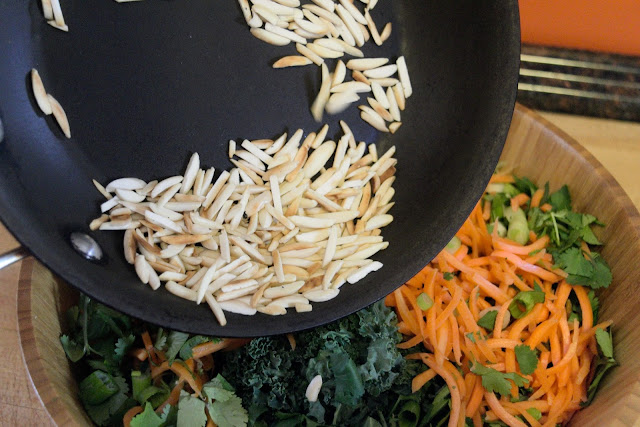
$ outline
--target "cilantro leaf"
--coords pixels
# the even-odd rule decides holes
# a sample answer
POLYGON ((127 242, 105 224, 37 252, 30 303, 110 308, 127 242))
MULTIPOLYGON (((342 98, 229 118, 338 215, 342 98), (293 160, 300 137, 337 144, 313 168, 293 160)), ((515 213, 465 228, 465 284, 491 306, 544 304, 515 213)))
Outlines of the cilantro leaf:
POLYGON ((532 407, 525 410, 534 418, 534 419, 539 420, 541 419, 542 415, 541 411, 539 409, 535 408, 532 407))
POLYGON ((163 419, 156 414, 151 404, 148 401, 145 405, 144 411, 132 418, 130 423, 130 427, 159 427, 163 425, 163 419))
POLYGON ((197 397, 193 397, 188 393, 184 391, 181 391, 178 405, 177 420, 177 427, 204 427, 207 421, 207 417, 205 411, 205 402, 197 397))
POLYGON ((80 344, 73 339, 66 335, 61 335, 60 339, 62 346, 67 356, 72 362, 76 362, 82 358, 85 354, 85 350, 84 346, 80 344))
POLYGON ((118 338, 115 345, 113 361, 117 364, 120 364, 126 354, 133 344, 135 340, 135 335, 130 334, 123 338, 118 338))
POLYGON ((443 279, 446 280, 450 280, 454 278, 455 277, 453 273, 449 272, 445 272, 444 274, 443 272, 443 279))
POLYGON ((595 292, 593 290, 588 292, 588 295, 593 314, 593 323, 595 324, 597 323, 599 308, 599 299, 595 296, 595 292))
POLYGON ((135 406, 135 401, 128 399, 127 395, 129 388, 124 378, 118 376, 113 378, 119 389, 117 393, 113 395, 103 402, 97 405, 85 405, 85 408, 90 418, 97 424, 102 426, 108 424, 113 415, 119 412, 126 403, 130 400, 135 406))
POLYGON ((482 385, 488 392, 496 392, 503 396, 507 396, 510 394, 512 385, 509 381, 510 380, 514 382, 516 386, 521 387, 528 383, 527 379, 516 373, 503 373, 491 368, 490 368, 477 363, 472 367, 471 372, 482 377, 482 385))
POLYGON ((558 211, 563 210, 571 210, 571 199, 567 185, 563 185, 560 189, 553 193, 549 197, 549 203, 552 205, 553 209, 558 211))
POLYGON ((594 268, 592 264, 584 257, 583 252, 580 248, 573 247, 559 254, 556 260, 557 265, 570 275, 587 276, 593 275, 594 268))
POLYGON ((227 427, 246 426, 248 422, 248 413, 242 406, 242 400, 236 395, 232 386, 221 375, 217 375, 216 377, 203 386, 203 391, 208 399, 207 408, 212 419, 219 427, 227 427))
POLYGON ((537 367, 538 363, 538 358, 536 352, 527 345, 519 345, 514 348, 517 361, 521 372, 525 375, 529 375, 533 373, 537 367))
POLYGON ((167 340, 168 350, 167 348, 166 356, 170 365, 174 361, 180 350, 189 337, 189 334, 181 332, 175 331, 171 331, 168 335, 167 340))
POLYGON ((482 327, 488 330, 493 330, 495 325, 496 318, 498 313, 498 310, 492 310, 488 312, 478 320, 477 324, 482 327))
POLYGON ((613 359, 613 346, 611 333, 606 331, 602 329, 597 329, 595 334, 598 345, 602 353, 605 357, 609 359, 613 359))
POLYGON ((525 177, 518 177, 514 175, 515 180, 514 185, 520 192, 528 194, 530 197, 537 190, 537 186, 529 179, 525 177))

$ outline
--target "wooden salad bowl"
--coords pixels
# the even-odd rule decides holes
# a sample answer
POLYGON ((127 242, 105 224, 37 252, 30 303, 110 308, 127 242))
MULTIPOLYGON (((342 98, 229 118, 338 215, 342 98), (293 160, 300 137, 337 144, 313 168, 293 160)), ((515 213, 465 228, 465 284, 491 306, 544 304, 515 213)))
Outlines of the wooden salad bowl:
MULTIPOLYGON (((538 115, 517 104, 501 160, 519 175, 528 177, 541 186, 548 180, 552 191, 567 183, 571 192, 573 205, 577 211, 596 215, 606 226, 595 229, 597 237, 604 243, 601 253, 610 266, 613 274, 613 284, 599 294, 601 302, 600 318, 613 320, 615 358, 620 364, 603 381, 592 405, 579 412, 569 424, 577 426, 599 425, 638 425, 640 421, 640 358, 636 355, 640 349, 640 294, 636 289, 640 281, 640 269, 637 261, 640 254, 640 214, 613 176, 584 148, 562 131, 538 115)), ((65 327, 64 314, 67 308, 75 303, 77 293, 32 258, 23 262, 18 293, 18 319, 21 344, 25 362, 32 381, 46 409, 54 422, 60 426, 91 425, 90 421, 77 397, 77 385, 73 375, 73 369, 66 357, 58 338, 65 327)))

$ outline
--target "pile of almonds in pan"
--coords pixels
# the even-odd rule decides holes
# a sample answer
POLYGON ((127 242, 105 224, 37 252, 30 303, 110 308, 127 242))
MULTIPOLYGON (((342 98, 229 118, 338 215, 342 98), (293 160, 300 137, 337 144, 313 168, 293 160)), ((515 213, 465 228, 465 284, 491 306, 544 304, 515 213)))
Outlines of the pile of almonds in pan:
POLYGON ((365 9, 361 12, 352 0, 313 0, 313 3, 301 4, 299 0, 238 0, 245 19, 255 37, 268 43, 279 46, 295 43, 298 55, 285 56, 274 62, 273 68, 281 68, 314 64, 320 66, 322 79, 319 92, 311 107, 311 112, 317 123, 322 121, 323 112, 334 114, 340 113, 354 103, 359 102, 361 93, 372 93, 373 97, 367 97, 367 104, 359 105, 361 118, 379 131, 395 133, 402 124, 401 112, 405 107, 405 100, 411 96, 413 91, 405 58, 401 55, 394 63, 388 58, 375 57, 366 59, 360 48, 371 39, 379 46, 390 37, 392 26, 388 22, 380 33, 370 14, 378 0, 360 0, 365 9), (324 60, 340 58, 347 54, 356 58, 346 61, 339 60, 331 73, 324 60), (347 69, 351 70, 352 81, 346 81, 347 69))
POLYGON ((248 315, 258 312, 274 315, 286 314, 288 307, 300 312, 312 311, 312 303, 324 302, 336 297, 345 283, 354 283, 383 266, 370 258, 388 246, 380 231, 394 219, 388 212, 394 204, 395 146, 379 157, 375 144, 358 143, 346 123, 341 122, 343 134, 337 141, 327 140, 328 126, 306 136, 299 130, 288 137, 286 133, 274 140, 230 141, 228 156, 235 167, 216 176, 214 168, 202 168, 198 153, 192 155, 184 174, 147 182, 137 178, 119 178, 105 186, 93 181, 106 200, 101 206, 102 215, 89 224, 92 230, 125 230, 123 245, 125 259, 133 265, 141 281, 157 289, 163 284, 169 292, 197 303, 206 302, 221 325, 226 325, 225 311, 248 315))

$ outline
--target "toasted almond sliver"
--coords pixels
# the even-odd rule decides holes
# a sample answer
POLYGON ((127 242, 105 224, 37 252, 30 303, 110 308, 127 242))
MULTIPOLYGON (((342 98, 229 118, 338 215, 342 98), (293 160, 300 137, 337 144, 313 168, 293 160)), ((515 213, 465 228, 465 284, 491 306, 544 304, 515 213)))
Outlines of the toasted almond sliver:
POLYGON ((392 134, 396 132, 402 124, 402 122, 394 122, 389 125, 389 130, 392 134))
POLYGON ((387 39, 388 39, 391 34, 392 30, 392 26, 391 21, 384 26, 384 27, 381 33, 380 34, 380 38, 383 44, 387 39))
POLYGON ((318 94, 311 107, 311 111, 312 115, 317 122, 321 121, 322 117, 322 113, 327 102, 329 98, 331 79, 327 66, 323 63, 321 66, 322 72, 322 81, 320 89, 318 94))
POLYGON ((335 11, 335 3, 331 0, 312 0, 313 2, 314 3, 327 10, 331 12, 335 11))
POLYGON ((361 267, 347 277, 347 281, 352 284, 353 284, 364 278, 368 274, 373 271, 379 270, 383 265, 383 264, 377 261, 374 261, 362 267, 361 267))
POLYGON ((334 86, 330 89, 331 93, 347 92, 362 93, 366 93, 371 91, 371 87, 367 84, 362 82, 354 81, 348 81, 350 82, 345 82, 338 85, 334 86))
POLYGON ((307 312, 311 312, 312 310, 312 305, 310 304, 295 303, 294 306, 296 310, 296 312, 300 313, 307 312))
POLYGON ((333 115, 338 114, 344 111, 355 102, 359 101, 360 98, 358 94, 354 92, 339 92, 331 95, 328 100, 325 106, 326 113, 333 115))
POLYGON ((393 121, 394 118, 391 115, 375 98, 370 98, 370 96, 367 100, 369 104, 376 113, 386 121, 388 122, 393 121))
POLYGON ((412 94, 412 87, 407 66, 406 61, 404 56, 400 56, 396 61, 398 70, 398 74, 403 90, 405 98, 409 98, 412 94))
POLYGON ((363 71, 376 68, 383 66, 388 63, 389 59, 380 57, 378 58, 368 58, 352 59, 347 62, 346 65, 347 68, 352 70, 363 71))
POLYGON ((300 36, 292 31, 273 25, 267 22, 264 28, 265 30, 272 33, 290 40, 294 42, 302 44, 306 44, 307 42, 305 38, 300 36))
POLYGON ((378 79, 387 78, 393 76, 398 70, 398 66, 395 64, 389 64, 374 68, 368 69, 363 71, 363 74, 367 77, 371 79, 378 79))
MULTIPOLYGON (((352 14, 342 5, 336 5, 336 11, 338 15, 344 23, 344 25, 348 31, 353 37, 356 45, 360 47, 363 46, 365 41, 364 36, 356 20, 352 14)), ((366 19, 365 22, 366 25, 366 19)))
POLYGON ((293 294, 295 295, 290 295, 273 300, 268 306, 278 306, 286 308, 293 307, 297 304, 306 304, 310 301, 303 296, 298 294, 293 294))
POLYGON ((386 91, 386 97, 389 103, 389 113, 394 121, 401 121, 401 115, 400 110, 398 106, 394 92, 393 87, 388 87, 386 91))
POLYGON ((282 68, 308 65, 314 63, 310 59, 304 56, 299 56, 296 55, 292 56, 287 56, 283 57, 278 60, 273 64, 273 68, 282 68))
POLYGON ((336 247, 338 235, 337 227, 332 226, 329 230, 327 245, 324 253, 322 262, 322 266, 325 267, 329 264, 334 257, 336 251, 336 247))
POLYGON ((191 157, 189 161, 184 174, 184 178, 179 192, 183 194, 188 192, 192 187, 195 181, 197 173, 200 167, 200 161, 198 153, 194 152, 191 157))
POLYGON ((258 311, 264 314, 273 315, 283 315, 287 313, 286 308, 280 305, 272 305, 270 304, 264 307, 257 307, 257 311, 258 311))
POLYGON ((345 26, 340 18, 340 17, 333 13, 333 10, 330 10, 321 6, 310 4, 301 5, 303 9, 308 9, 319 17, 328 21, 332 24, 336 26, 345 26))
POLYGON ((371 34, 371 36, 376 44, 376 45, 381 46, 383 42, 377 28, 375 23, 372 18, 369 12, 369 8, 366 8, 365 11, 364 16, 367 22, 368 29, 371 34))
POLYGON ((365 231, 370 231, 377 228, 381 228, 389 224, 393 221, 393 216, 388 214, 380 215, 375 216, 368 220, 365 227, 365 231))
POLYGON ((256 309, 250 306, 250 304, 243 302, 245 301, 237 300, 223 301, 219 301, 218 304, 221 309, 233 313, 247 315, 254 315, 257 311, 256 309))
POLYGON ((184 286, 180 285, 174 281, 170 280, 165 283, 165 287, 168 291, 177 296, 184 299, 190 300, 195 302, 197 298, 197 293, 194 291, 184 286))
POLYGON ((304 285, 305 281, 297 281, 277 286, 273 286, 266 289, 263 294, 264 298, 275 299, 294 294, 304 285))
POLYGON ((44 114, 48 115, 52 114, 52 108, 42 81, 40 75, 36 69, 31 69, 31 75, 32 89, 36 102, 41 110, 44 114))
POLYGON ((135 258, 134 264, 136 273, 141 281, 146 285, 149 281, 151 268, 147 262, 143 255, 138 254, 135 258))
POLYGON ((289 38, 283 37, 283 36, 266 30, 262 28, 251 28, 251 33, 257 38, 270 44, 278 46, 283 46, 289 44, 292 40, 289 38))
POLYGON ((405 109, 406 101, 404 94, 403 86, 399 83, 395 85, 392 88, 398 108, 402 111, 405 109))
POLYGON ((51 107, 53 115, 64 134, 68 138, 72 137, 71 136, 70 128, 67 116, 64 110, 57 100, 47 93, 47 98, 51 107))
POLYGON ((339 294, 339 289, 335 289, 324 289, 314 290, 308 291, 303 294, 304 297, 313 302, 325 302, 334 298, 339 294))
POLYGON ((135 190, 143 188, 146 186, 146 182, 140 179, 136 178, 120 178, 110 182, 106 187, 106 191, 113 192, 117 189, 135 190))
POLYGON ((337 51, 326 47, 321 45, 314 42, 307 45, 308 48, 317 55, 322 58, 331 59, 339 58, 345 55, 343 51, 337 51))
POLYGON ((57 26, 63 27, 65 26, 65 22, 63 16, 59 0, 51 0, 51 4, 53 15, 54 21, 57 26))
POLYGON ((42 0, 41 3, 43 11, 43 14, 46 20, 49 21, 54 19, 53 11, 52 6, 51 0, 42 0))
POLYGON ((383 119, 377 114, 373 115, 362 110, 360 115, 363 120, 378 130, 382 132, 388 132, 388 129, 385 124, 383 119))
POLYGON ((183 280, 187 278, 186 274, 178 273, 180 272, 166 271, 168 272, 163 272, 159 277, 160 280, 165 281, 176 281, 178 282, 183 280))
POLYGON ((324 63, 324 59, 320 56, 311 50, 306 46, 302 44, 298 43, 296 46, 297 51, 302 55, 306 57, 314 63, 319 66, 323 64, 324 63))

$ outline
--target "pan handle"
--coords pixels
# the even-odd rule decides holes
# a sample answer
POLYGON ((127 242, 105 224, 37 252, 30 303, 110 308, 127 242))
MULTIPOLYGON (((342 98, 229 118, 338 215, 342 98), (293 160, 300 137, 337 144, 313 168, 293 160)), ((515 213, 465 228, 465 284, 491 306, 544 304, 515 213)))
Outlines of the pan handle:
POLYGON ((0 255, 0 269, 3 269, 8 266, 12 264, 25 258, 31 254, 26 248, 20 246, 16 248, 0 255))

